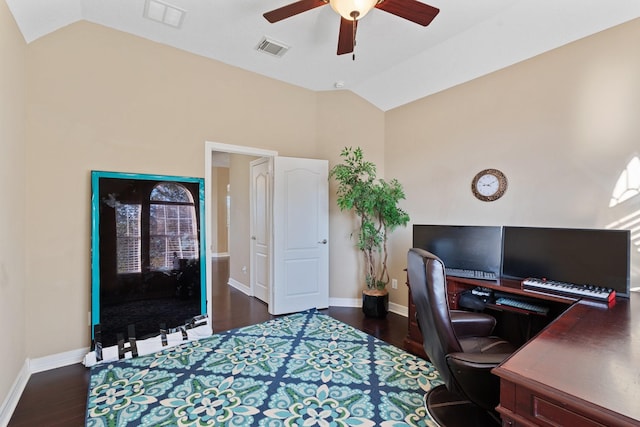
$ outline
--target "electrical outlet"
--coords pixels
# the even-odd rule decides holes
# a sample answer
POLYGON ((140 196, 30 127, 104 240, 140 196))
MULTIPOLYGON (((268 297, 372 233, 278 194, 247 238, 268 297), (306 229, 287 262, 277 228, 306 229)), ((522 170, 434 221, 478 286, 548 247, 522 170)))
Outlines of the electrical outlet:
POLYGON ((398 288, 398 284, 397 279, 392 279, 391 284, 392 282, 392 289, 396 289, 398 288))

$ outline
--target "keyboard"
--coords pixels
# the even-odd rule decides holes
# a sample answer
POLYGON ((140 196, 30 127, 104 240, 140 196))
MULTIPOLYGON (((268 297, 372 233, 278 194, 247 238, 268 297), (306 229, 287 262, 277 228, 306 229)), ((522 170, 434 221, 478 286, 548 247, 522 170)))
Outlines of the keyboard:
POLYGON ((505 297, 498 297, 495 302, 496 305, 501 305, 505 306, 512 307, 536 313, 546 315, 550 309, 548 307, 517 299, 505 297))
POLYGON ((580 285, 571 283, 555 281, 543 279, 529 278, 522 281, 523 289, 549 293, 564 296, 579 298, 586 298, 601 301, 610 302, 615 299, 615 292, 613 289, 589 285, 580 285))
POLYGON ((496 280, 497 276, 495 273, 476 270, 450 268, 446 267, 446 274, 451 276, 467 278, 486 280, 496 280))

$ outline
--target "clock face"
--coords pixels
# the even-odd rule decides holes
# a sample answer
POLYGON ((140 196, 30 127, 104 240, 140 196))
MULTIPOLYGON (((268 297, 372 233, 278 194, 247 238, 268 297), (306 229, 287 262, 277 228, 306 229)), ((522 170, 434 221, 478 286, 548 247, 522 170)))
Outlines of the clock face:
POLYGON ((498 179, 495 175, 489 174, 485 174, 480 177, 476 184, 476 189, 478 193, 484 196, 490 196, 494 194, 498 191, 499 187, 499 183, 498 179))
POLYGON ((492 201, 496 200, 502 196, 506 190, 507 186, 507 181, 505 176, 501 171, 494 169, 486 169, 476 174, 472 182, 472 192, 479 200, 486 201, 492 201))

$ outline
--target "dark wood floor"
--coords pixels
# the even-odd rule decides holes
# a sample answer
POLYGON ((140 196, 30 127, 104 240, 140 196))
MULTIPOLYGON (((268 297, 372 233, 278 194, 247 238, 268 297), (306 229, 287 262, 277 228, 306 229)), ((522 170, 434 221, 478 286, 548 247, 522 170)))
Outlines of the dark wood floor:
MULTIPOLYGON (((80 364, 76 364, 32 375, 9 423, 9 427, 30 426, 62 427, 67 426, 84 426, 84 419, 89 378, 89 370, 80 364)), ((228 263, 223 258, 222 262, 212 262, 213 275, 212 306, 213 315, 212 320, 214 331, 223 331, 258 323, 271 319, 265 304, 226 285, 228 278, 228 263)), ((407 332, 407 318, 391 313, 384 319, 365 318, 359 308, 331 307, 323 312, 339 320, 401 348, 407 332)))

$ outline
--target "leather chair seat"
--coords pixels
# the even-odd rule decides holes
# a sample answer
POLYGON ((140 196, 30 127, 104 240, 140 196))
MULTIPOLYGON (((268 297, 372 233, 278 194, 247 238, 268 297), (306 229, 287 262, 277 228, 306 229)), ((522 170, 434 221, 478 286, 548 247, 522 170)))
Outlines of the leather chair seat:
POLYGON ((467 337, 484 336, 490 335, 493 331, 496 325, 496 321, 494 317, 484 313, 478 313, 460 310, 450 310, 449 313, 452 325, 453 328, 458 339, 467 337))
POLYGON ((511 353, 516 349, 508 342, 499 337, 491 336, 486 337, 480 336, 475 336, 473 337, 459 338, 460 344, 464 353, 489 354, 511 353))

